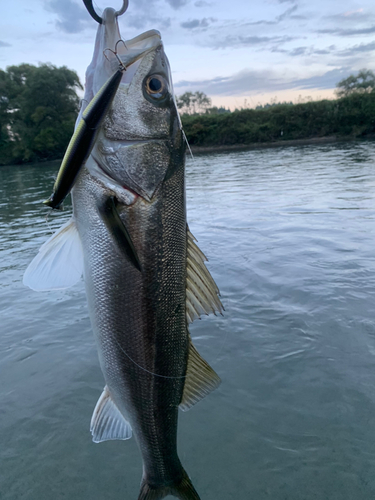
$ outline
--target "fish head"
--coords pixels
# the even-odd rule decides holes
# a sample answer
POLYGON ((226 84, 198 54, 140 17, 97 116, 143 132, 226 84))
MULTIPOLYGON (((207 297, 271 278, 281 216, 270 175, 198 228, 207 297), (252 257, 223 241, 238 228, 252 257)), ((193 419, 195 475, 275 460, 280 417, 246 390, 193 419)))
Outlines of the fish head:
MULTIPOLYGON (((165 53, 163 45, 160 38, 159 44, 154 48, 150 50, 138 61, 129 67, 133 73, 129 75, 125 74, 115 97, 111 108, 104 122, 104 135, 108 140, 121 141, 170 140, 175 126, 180 124, 174 98, 173 88, 169 63, 165 53), (135 70, 131 68, 134 64, 135 70)), ((121 55, 121 60, 127 61, 125 57, 121 55)))
MULTIPOLYGON (((124 42, 116 42, 114 50, 106 51, 105 58, 108 60, 96 65, 96 71, 112 73, 118 68, 120 59, 126 68, 122 80, 100 131, 91 155, 95 162, 96 174, 98 169, 118 185, 133 192, 150 202, 175 161, 183 161, 185 149, 181 124, 175 100, 170 67, 159 32, 154 29, 124 42)), ((114 41, 119 36, 116 32, 117 21, 105 24, 116 34, 110 36, 106 35, 106 39, 114 41)), ((96 81, 100 80, 99 76, 95 76, 96 81)), ((102 30, 103 37, 106 29, 102 30)), ((102 48, 106 43, 101 43, 102 48)), ((93 165, 92 160, 88 165, 93 165)))

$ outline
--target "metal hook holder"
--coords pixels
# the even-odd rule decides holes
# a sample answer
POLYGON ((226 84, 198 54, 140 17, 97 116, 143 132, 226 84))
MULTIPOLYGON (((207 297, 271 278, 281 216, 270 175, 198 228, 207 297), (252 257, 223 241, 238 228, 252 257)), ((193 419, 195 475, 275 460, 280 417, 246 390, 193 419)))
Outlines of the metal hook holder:
MULTIPOLYGON (((96 12, 93 5, 93 0, 83 0, 83 2, 85 6, 92 18, 100 24, 102 24, 103 20, 96 12)), ((116 17, 120 16, 125 13, 127 9, 129 4, 129 0, 123 0, 123 4, 121 9, 120 10, 115 12, 116 17)))

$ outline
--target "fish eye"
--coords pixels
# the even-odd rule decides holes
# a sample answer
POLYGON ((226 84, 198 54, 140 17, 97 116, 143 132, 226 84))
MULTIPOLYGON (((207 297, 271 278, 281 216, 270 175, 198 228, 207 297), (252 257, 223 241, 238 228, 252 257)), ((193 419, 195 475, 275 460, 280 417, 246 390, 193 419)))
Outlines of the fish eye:
POLYGON ((147 78, 145 83, 146 91, 151 97, 158 99, 164 97, 168 90, 168 85, 165 79, 160 75, 152 75, 147 78))

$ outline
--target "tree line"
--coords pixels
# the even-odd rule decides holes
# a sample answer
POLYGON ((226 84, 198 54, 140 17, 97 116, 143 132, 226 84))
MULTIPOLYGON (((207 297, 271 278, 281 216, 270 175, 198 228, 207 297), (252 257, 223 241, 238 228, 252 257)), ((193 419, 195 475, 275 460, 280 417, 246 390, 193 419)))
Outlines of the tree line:
MULTIPOLYGON (((191 145, 208 146, 241 144, 320 137, 331 135, 362 136, 375 133, 375 73, 365 69, 338 82, 336 91, 337 99, 316 101, 298 104, 273 102, 269 105, 259 106, 255 109, 243 109, 232 112, 224 108, 212 107, 211 99, 202 92, 187 92, 177 97, 176 102, 181 114, 185 132, 191 145)), ((73 131, 80 104, 76 91, 83 88, 76 73, 65 67, 58 68, 47 63, 36 66, 22 64, 8 67, 6 71, 0 70, 0 165, 57 159, 62 158, 73 131)))
POLYGON ((80 103, 76 90, 82 87, 76 72, 64 67, 58 68, 49 64, 42 64, 37 67, 29 64, 8 67, 6 71, 0 70, 0 164, 19 163, 61 158, 64 153, 73 131, 80 103))
POLYGON ((254 109, 237 110, 228 114, 221 115, 195 114, 186 114, 182 117, 186 135, 191 146, 210 146, 261 143, 332 136, 362 137, 375 134, 375 74, 371 71, 365 69, 342 80, 337 84, 336 91, 337 99, 305 102, 296 104, 290 103, 274 103, 254 109))

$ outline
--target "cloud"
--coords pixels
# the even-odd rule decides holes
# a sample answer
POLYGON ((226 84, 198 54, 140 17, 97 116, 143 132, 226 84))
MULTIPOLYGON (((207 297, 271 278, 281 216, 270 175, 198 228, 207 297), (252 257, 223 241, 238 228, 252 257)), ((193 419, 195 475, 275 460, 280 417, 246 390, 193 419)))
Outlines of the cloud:
POLYGON ((290 17, 290 15, 298 9, 298 7, 297 5, 293 5, 295 6, 291 7, 288 9, 282 14, 276 17, 276 21, 279 22, 283 21, 285 18, 290 17))
POLYGON ((298 47, 289 52, 289 56, 290 55, 294 57, 294 56, 305 55, 308 49, 307 47, 298 47))
POLYGON ((142 30, 151 25, 156 27, 161 30, 165 30, 171 26, 171 18, 167 17, 159 17, 150 15, 146 15, 142 14, 143 15, 128 15, 126 19, 127 25, 134 28, 142 30))
POLYGON ((266 36, 259 36, 251 35, 247 36, 239 35, 229 35, 223 38, 221 37, 216 39, 209 44, 215 48, 242 47, 251 47, 257 45, 264 45, 277 44, 279 45, 293 40, 296 38, 289 36, 274 36, 270 37, 266 36))
POLYGON ((374 14, 368 11, 365 12, 364 9, 358 9, 358 10, 324 16, 324 20, 328 20, 328 21, 333 23, 333 26, 353 26, 358 29, 361 24, 364 25, 364 23, 368 24, 373 22, 374 18, 374 14))
POLYGON ((200 20, 196 19, 180 23, 180 26, 183 28, 188 29, 205 28, 209 27, 210 24, 216 21, 216 19, 214 18, 204 18, 200 20))
POLYGON ((12 45, 6 42, 4 42, 0 40, 0 47, 9 47, 12 45))
POLYGON ((200 90, 211 96, 237 96, 285 90, 319 89, 323 90, 335 88, 337 83, 344 78, 350 75, 350 68, 344 67, 335 69, 308 78, 290 79, 271 70, 244 70, 229 77, 217 77, 211 80, 191 81, 183 81, 177 82, 174 86, 177 93, 188 90, 200 90))
POLYGON ((336 45, 331 45, 325 49, 315 49, 313 45, 309 47, 305 46, 297 47, 291 50, 281 49, 276 47, 270 50, 273 52, 278 52, 287 54, 292 57, 301 56, 327 55, 331 54, 336 51, 336 45))
POLYGON ((166 30, 172 25, 172 19, 161 14, 164 6, 161 4, 160 0, 137 0, 131 2, 131 8, 129 8, 123 18, 127 26, 140 30, 154 28, 161 30, 166 30))
POLYGON ((194 6, 199 8, 204 7, 210 7, 214 5, 213 2, 208 2, 204 0, 199 0, 194 3, 194 6))
POLYGON ((350 17, 355 16, 359 14, 363 14, 364 10, 363 8, 359 8, 359 9, 352 11, 348 11, 344 13, 343 14, 344 17, 350 17))
POLYGON ((372 27, 364 28, 351 29, 333 28, 329 28, 325 29, 317 30, 317 33, 325 34, 329 34, 339 36, 345 37, 349 36, 364 35, 371 34, 375 33, 375 26, 370 26, 372 27))
POLYGON ((359 44, 351 47, 347 49, 343 50, 338 53, 338 56, 343 57, 348 57, 362 53, 370 52, 375 50, 375 41, 374 41, 367 44, 359 44))
POLYGON ((328 71, 321 75, 318 75, 308 78, 297 80, 294 81, 295 87, 293 88, 310 89, 319 89, 323 90, 335 88, 338 82, 344 78, 350 75, 352 71, 350 67, 343 67, 328 71))
POLYGON ((277 21, 259 20, 260 21, 256 21, 247 23, 247 25, 251 26, 260 25, 276 25, 277 23, 277 21))
POLYGON ((327 55, 332 54, 332 52, 337 48, 335 47, 337 46, 331 45, 331 50, 330 48, 326 49, 317 49, 313 51, 313 55, 327 55))
POLYGON ((278 16, 273 21, 267 20, 262 20, 246 23, 248 26, 261 25, 275 25, 281 23, 284 19, 288 18, 297 19, 305 19, 305 17, 303 16, 292 16, 293 13, 298 9, 298 5, 294 5, 278 16))
POLYGON ((85 8, 82 7, 71 0, 64 0, 63 2, 60 0, 48 0, 45 4, 45 9, 58 15, 58 19, 55 25, 62 31, 69 33, 77 33, 82 31, 86 28, 86 24, 91 24, 91 19, 85 8))
POLYGON ((177 10, 181 8, 186 5, 189 1, 190 0, 166 0, 166 1, 173 9, 177 10))

